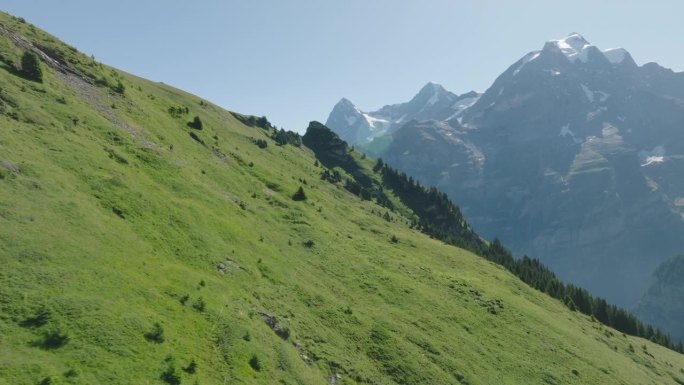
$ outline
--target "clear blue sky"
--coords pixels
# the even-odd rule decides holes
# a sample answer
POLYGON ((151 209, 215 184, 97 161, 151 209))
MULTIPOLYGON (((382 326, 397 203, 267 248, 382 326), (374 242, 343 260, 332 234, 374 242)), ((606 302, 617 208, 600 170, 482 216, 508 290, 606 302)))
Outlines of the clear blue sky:
POLYGON ((427 81, 437 81, 453 92, 484 91, 502 71, 529 51, 542 48, 544 42, 576 31, 602 49, 621 46, 628 49, 639 65, 654 60, 677 71, 684 70, 684 22, 684 1, 578 0, 555 1, 459 0, 126 0, 107 1, 86 0, 0 0, 0 9, 22 17, 103 62, 143 77, 176 86, 235 111, 267 116, 275 125, 302 132, 310 120, 325 120, 332 106, 344 95, 364 110, 375 110, 383 105, 409 100, 427 81))

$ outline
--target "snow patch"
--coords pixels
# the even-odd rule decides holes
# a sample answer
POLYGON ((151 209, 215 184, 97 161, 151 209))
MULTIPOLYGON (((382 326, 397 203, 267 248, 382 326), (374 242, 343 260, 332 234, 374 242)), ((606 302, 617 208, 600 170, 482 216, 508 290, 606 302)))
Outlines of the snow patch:
POLYGON ((642 160, 643 163, 641 165, 642 167, 654 164, 663 163, 665 160, 666 151, 664 145, 658 145, 649 151, 645 150, 639 151, 638 155, 642 160))
POLYGON ((452 107, 453 108, 459 109, 463 109, 467 108, 471 106, 478 100, 479 100, 480 96, 475 96, 473 97, 464 98, 462 99, 457 101, 452 107))
POLYGON ((364 117, 368 123, 371 128, 381 128, 387 126, 389 126, 390 122, 384 119, 381 119, 373 117, 368 114, 363 114, 364 117))
MULTIPOLYGON (((585 63, 587 62, 590 49, 595 47, 586 40, 579 33, 574 33, 562 39, 548 41, 545 46, 545 50, 547 48, 556 49, 563 53, 568 60, 573 63, 579 61, 585 63)), ((628 55, 628 52, 622 48, 612 48, 606 50, 600 51, 609 62, 613 64, 618 64, 623 62, 628 55)))
POLYGON ((614 64, 618 64, 624 61, 627 55, 627 51, 623 48, 611 48, 613 49, 609 49, 602 51, 602 52, 608 61, 614 64))
POLYGON ((535 59, 540 55, 541 51, 533 51, 535 52, 531 52, 526 55, 521 59, 522 61, 521 63, 513 73, 513 76, 517 75, 524 66, 531 61, 535 59))
POLYGON ((572 62, 579 60, 585 63, 588 59, 588 48, 593 46, 588 42, 578 33, 574 33, 562 39, 554 40, 548 42, 557 48, 572 62))
POLYGON ((460 116, 466 109, 470 107, 478 101, 481 95, 476 95, 478 96, 469 97, 461 99, 455 102, 451 109, 457 110, 453 114, 446 119, 447 121, 457 117, 459 117, 459 124, 461 123, 460 116))
POLYGON ((561 128, 559 135, 563 137, 570 136, 574 142, 578 144, 582 141, 577 138, 575 133, 569 128, 569 124, 567 124, 562 127, 561 128))
POLYGON ((608 93, 601 91, 594 91, 590 89, 585 85, 581 84, 582 89, 590 103, 594 103, 594 102, 597 98, 597 94, 598 96, 598 101, 601 102, 605 102, 611 95, 608 93))
POLYGON ((662 156, 650 156, 646 158, 645 163, 641 164, 642 167, 648 166, 652 164, 663 163, 664 161, 664 157, 662 156))

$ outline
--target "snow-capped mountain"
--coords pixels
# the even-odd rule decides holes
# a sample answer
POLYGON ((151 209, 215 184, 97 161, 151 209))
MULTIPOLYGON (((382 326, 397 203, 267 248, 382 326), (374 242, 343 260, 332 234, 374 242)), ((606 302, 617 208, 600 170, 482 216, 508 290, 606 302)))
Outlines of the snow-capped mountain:
MULTIPOLYGON (((385 135, 376 139, 384 143, 378 154, 387 162, 428 184, 436 185, 452 197, 478 232, 488 237, 498 237, 518 255, 526 254, 541 259, 560 276, 624 306, 633 306, 645 290, 652 270, 663 260, 684 250, 684 159, 684 73, 676 73, 655 63, 638 66, 627 50, 620 48, 603 50, 591 44, 578 33, 547 42, 540 49, 524 55, 501 74, 486 91, 465 105, 452 115, 443 110, 430 114, 414 114, 411 118, 423 121, 392 125, 385 135)), ((330 124, 338 133, 342 126, 330 124)), ((395 111, 389 106, 377 111, 386 111, 395 111)))
POLYGON ((334 107, 327 120, 326 125, 337 132, 340 137, 353 144, 366 144, 378 137, 391 134, 404 124, 412 120, 427 120, 431 119, 446 120, 457 118, 468 107, 478 100, 479 94, 471 92, 459 96, 446 90, 440 84, 429 82, 408 102, 399 104, 387 105, 376 111, 370 112, 363 112, 346 98, 341 99, 334 107))
POLYGON ((366 113, 362 111, 346 98, 342 98, 334 107, 328 118, 327 123, 328 127, 337 127, 336 131, 341 138, 350 143, 366 143, 376 137, 387 134, 392 122, 385 118, 377 117, 377 114, 371 113, 366 113))

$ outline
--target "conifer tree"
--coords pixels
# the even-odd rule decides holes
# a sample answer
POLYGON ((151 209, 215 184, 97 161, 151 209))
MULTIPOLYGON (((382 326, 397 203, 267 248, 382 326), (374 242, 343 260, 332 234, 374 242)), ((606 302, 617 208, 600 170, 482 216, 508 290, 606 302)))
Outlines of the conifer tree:
POLYGON ((300 186, 298 190, 293 194, 292 199, 295 201, 302 201, 307 199, 306 195, 303 189, 304 188, 300 186))

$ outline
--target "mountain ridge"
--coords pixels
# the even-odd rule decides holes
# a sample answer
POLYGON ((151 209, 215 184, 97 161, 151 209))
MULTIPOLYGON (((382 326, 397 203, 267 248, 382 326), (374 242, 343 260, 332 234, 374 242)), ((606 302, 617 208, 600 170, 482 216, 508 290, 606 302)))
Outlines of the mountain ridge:
POLYGON ((449 120, 457 118, 463 111, 477 100, 480 94, 472 91, 459 95, 452 93, 439 84, 431 81, 424 85, 414 97, 409 102, 386 105, 375 111, 369 112, 363 112, 347 98, 342 98, 333 108, 325 124, 337 128, 336 132, 345 140, 355 144, 367 144, 378 138, 390 135, 407 122, 413 120, 422 120, 436 117, 443 120, 449 120))

